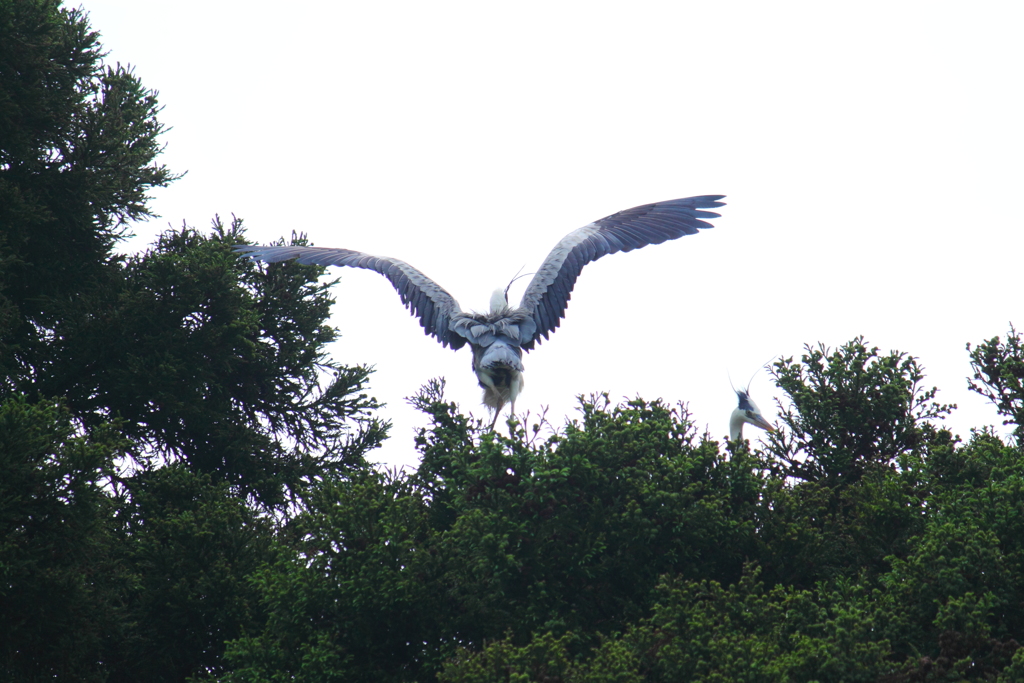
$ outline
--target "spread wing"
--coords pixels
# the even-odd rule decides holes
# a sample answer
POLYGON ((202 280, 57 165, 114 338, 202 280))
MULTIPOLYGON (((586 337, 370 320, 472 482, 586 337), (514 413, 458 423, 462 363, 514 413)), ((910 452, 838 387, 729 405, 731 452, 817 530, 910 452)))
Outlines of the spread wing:
POLYGON ((722 195, 706 195, 653 203, 625 210, 596 221, 565 236, 548 255, 527 288, 520 305, 534 320, 537 330, 521 345, 527 350, 547 338, 560 324, 576 280, 585 265, 606 255, 622 251, 627 251, 697 233, 699 229, 714 227, 702 218, 719 218, 719 213, 701 210, 723 206, 722 195))
POLYGON ((288 246, 266 247, 247 245, 234 246, 235 251, 250 258, 270 263, 283 261, 294 258, 298 263, 325 266, 334 265, 373 270, 385 276, 399 293, 402 301, 419 320, 426 334, 433 336, 445 346, 458 350, 467 340, 450 329, 451 319, 463 313, 456 300, 435 282, 413 267, 400 260, 351 250, 319 247, 296 247, 288 246))

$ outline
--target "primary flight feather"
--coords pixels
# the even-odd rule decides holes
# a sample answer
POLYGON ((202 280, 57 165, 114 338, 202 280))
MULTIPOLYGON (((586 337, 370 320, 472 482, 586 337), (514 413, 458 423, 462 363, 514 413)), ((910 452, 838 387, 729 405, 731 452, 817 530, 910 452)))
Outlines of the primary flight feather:
POLYGON ((469 343, 473 351, 473 369, 484 392, 484 403, 494 411, 493 427, 503 406, 509 402, 513 413, 516 398, 523 387, 522 353, 547 339, 561 322, 576 280, 585 265, 608 254, 636 249, 693 234, 712 225, 704 220, 719 217, 718 213, 704 210, 723 206, 722 195, 705 195, 654 203, 627 209, 593 222, 564 236, 550 252, 530 282, 518 307, 509 306, 503 290, 493 292, 489 313, 464 312, 454 298, 434 281, 404 261, 347 249, 316 247, 267 247, 244 245, 235 247, 236 251, 251 258, 270 263, 293 259, 302 264, 345 266, 373 270, 385 276, 398 292, 403 302, 419 320, 425 331, 447 347, 458 349, 469 343))

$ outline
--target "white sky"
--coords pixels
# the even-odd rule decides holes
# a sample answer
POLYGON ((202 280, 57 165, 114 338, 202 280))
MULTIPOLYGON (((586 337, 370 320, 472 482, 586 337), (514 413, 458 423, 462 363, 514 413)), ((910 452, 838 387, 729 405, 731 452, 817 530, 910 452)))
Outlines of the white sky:
MULTIPOLYGON (((1016 2, 515 2, 305 2, 291 5, 226 1, 91 0, 83 3, 113 62, 131 63, 147 87, 159 90, 167 132, 164 163, 187 176, 153 196, 152 208, 163 218, 139 225, 131 249, 141 249, 171 224, 206 228, 214 214, 244 217, 251 238, 262 243, 303 230, 315 243, 399 257, 436 279, 467 309, 486 309, 490 293, 522 267, 531 273, 562 235, 595 219, 635 205, 697 194, 728 194, 716 229, 629 254, 612 255, 583 269, 561 329, 526 358, 526 389, 516 407, 536 413, 545 405, 556 426, 575 414, 576 394, 607 390, 613 396, 687 400, 700 428, 724 438, 735 402, 726 373, 740 386, 773 355, 799 356, 806 342, 837 346, 862 333, 870 344, 919 356, 941 401, 961 406, 947 425, 965 437, 973 425, 1002 424, 993 407, 965 389, 970 367, 964 344, 1006 334, 1010 320, 1021 328, 1022 220, 1017 206, 1024 181, 1024 6, 1016 2)), ((384 278, 372 272, 332 269, 341 276, 333 320, 343 336, 331 351, 344 364, 376 364, 371 389, 395 427, 377 459, 392 465, 414 465, 413 429, 427 422, 403 401, 433 376, 448 378, 448 397, 476 415, 484 416, 467 348, 453 353, 425 335, 384 278)), ((771 420, 777 391, 763 371, 753 381, 753 396, 771 420)))

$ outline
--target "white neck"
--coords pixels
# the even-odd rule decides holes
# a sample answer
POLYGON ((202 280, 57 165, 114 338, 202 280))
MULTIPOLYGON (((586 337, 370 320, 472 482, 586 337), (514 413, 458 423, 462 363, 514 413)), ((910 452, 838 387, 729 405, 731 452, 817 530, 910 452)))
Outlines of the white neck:
POLYGON ((745 421, 743 412, 738 409, 734 409, 730 421, 730 437, 731 441, 736 441, 742 438, 742 432, 743 424, 745 421))

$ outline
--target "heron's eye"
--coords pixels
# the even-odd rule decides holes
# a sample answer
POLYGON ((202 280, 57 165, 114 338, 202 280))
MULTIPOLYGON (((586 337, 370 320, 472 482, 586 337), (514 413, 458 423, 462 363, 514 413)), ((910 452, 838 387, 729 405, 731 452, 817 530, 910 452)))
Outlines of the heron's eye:
POLYGON ((750 410, 747 410, 746 412, 746 416, 749 418, 753 418, 754 416, 754 412, 750 410))

